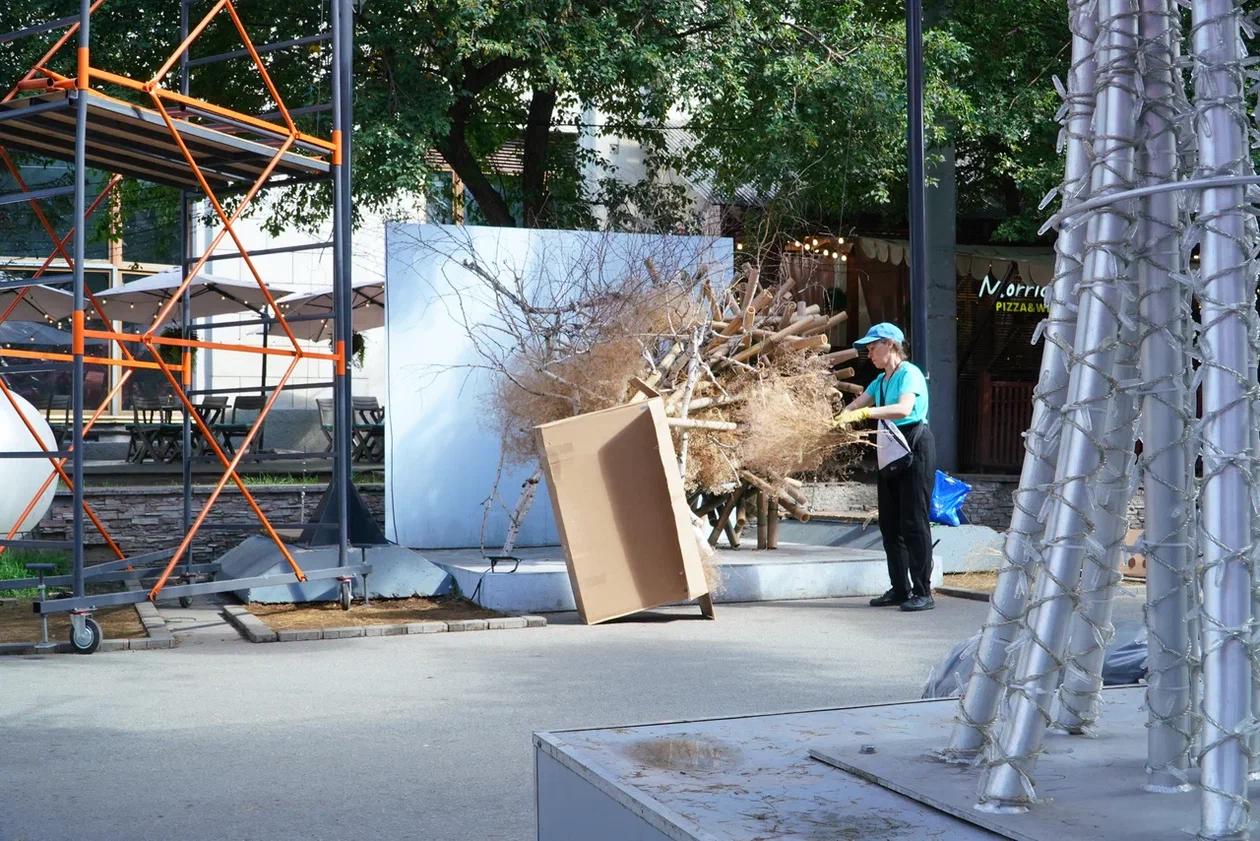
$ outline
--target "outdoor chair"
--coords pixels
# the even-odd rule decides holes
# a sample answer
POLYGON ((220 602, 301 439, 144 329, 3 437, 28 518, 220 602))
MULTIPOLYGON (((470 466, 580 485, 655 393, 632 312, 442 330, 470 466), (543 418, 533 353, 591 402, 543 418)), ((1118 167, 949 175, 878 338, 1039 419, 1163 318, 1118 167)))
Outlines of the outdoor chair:
MULTIPOLYGON (((228 397, 221 396, 205 396, 196 406, 197 412, 203 423, 210 431, 216 442, 223 446, 223 442, 217 430, 221 427, 228 409, 228 397)), ((204 455, 211 450, 209 444, 198 425, 194 425, 192 432, 193 436, 193 453, 198 456, 204 455)))
POLYGON ((352 404, 354 416, 354 461, 365 461, 380 462, 384 460, 385 429, 384 425, 385 411, 374 396, 352 397, 352 404))
POLYGON ((327 443, 325 452, 330 453, 334 450, 334 441, 333 434, 335 419, 334 401, 330 398, 315 398, 319 414, 320 428, 326 439, 327 443))
POLYGON ((173 399, 143 395, 134 395, 131 400, 133 420, 126 428, 129 434, 127 462, 141 463, 148 458, 163 462, 173 461, 182 453, 182 420, 177 423, 172 419, 179 405, 173 399))
MULTIPOLYGON (((211 428, 228 454, 235 454, 237 447, 236 438, 244 438, 249 432, 256 417, 242 418, 246 414, 256 416, 264 407, 268 399, 268 395, 239 395, 234 400, 230 412, 230 420, 211 428)), ((261 444, 261 429, 259 435, 259 444, 261 444)))

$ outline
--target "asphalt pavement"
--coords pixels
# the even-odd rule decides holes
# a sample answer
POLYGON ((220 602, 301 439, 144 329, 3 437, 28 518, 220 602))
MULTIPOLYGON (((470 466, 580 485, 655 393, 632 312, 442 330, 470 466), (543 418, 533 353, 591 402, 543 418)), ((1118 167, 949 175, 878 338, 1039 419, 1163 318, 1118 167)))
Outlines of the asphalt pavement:
MULTIPOLYGON (((171 650, 0 658, 0 841, 212 841, 342 841, 346 839, 429 841, 527 841, 534 837, 532 731, 854 705, 916 698, 932 665, 983 622, 986 603, 938 596, 936 611, 916 614, 867 607, 865 598, 718 606, 718 621, 701 620, 695 608, 669 609, 596 627, 581 626, 573 615, 552 615, 547 628, 253 645, 187 618, 206 633, 188 634, 171 650)), ((1140 598, 1127 598, 1116 607, 1120 635, 1131 634, 1140 621, 1140 598)))

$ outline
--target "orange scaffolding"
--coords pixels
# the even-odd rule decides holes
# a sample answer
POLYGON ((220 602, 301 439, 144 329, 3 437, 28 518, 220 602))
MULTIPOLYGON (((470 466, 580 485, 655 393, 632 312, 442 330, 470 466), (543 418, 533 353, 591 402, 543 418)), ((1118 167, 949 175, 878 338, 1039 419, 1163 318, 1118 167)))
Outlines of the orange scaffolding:
MULTIPOLYGON (((49 486, 60 479, 74 496, 73 555, 73 597, 40 600, 37 613, 71 612, 73 648, 90 652, 100 640, 100 629, 88 614, 102 606, 259 586, 302 582, 310 578, 338 578, 345 607, 354 576, 368 573, 366 565, 349 563, 350 445, 353 427, 346 348, 350 346, 349 150, 350 12, 348 0, 332 0, 332 127, 329 137, 314 136, 298 127, 232 0, 216 0, 201 18, 189 25, 187 0, 181 0, 181 41, 146 80, 138 80, 92 65, 91 16, 107 0, 80 0, 79 16, 62 21, 65 31, 0 101, 0 163, 21 191, 0 199, 2 203, 26 202, 52 243, 51 253, 30 280, 2 284, 18 293, 0 315, 3 323, 55 263, 71 268, 74 299, 70 346, 66 352, 2 348, 0 357, 71 365, 73 431, 68 449, 51 451, 21 412, 11 387, 0 376, 0 392, 24 421, 38 449, 4 456, 47 459, 50 474, 0 545, 0 553, 9 546, 47 546, 54 542, 20 539, 17 532, 49 486), (84 439, 136 370, 158 370, 178 400, 184 418, 185 534, 172 550, 128 557, 83 495, 84 439), (326 502, 335 506, 339 566, 331 570, 304 571, 243 481, 238 469, 301 361, 318 360, 330 366, 335 399, 334 468, 326 502), (116 330, 95 295, 84 286, 85 225, 125 176, 180 188, 185 229, 190 194, 205 199, 220 227, 196 257, 188 254, 185 232, 183 280, 141 333, 116 330), (302 348, 235 225, 263 188, 319 179, 333 180, 334 317, 337 337, 332 354, 302 348), (192 349, 213 349, 284 360, 283 371, 234 453, 226 452, 190 398, 192 349), (263 321, 278 325, 285 340, 277 347, 193 339, 189 327, 189 287, 228 237, 266 302, 263 321), (234 485, 289 566, 290 573, 234 581, 194 581, 214 566, 191 563, 193 541, 229 483, 234 485), (277 123, 188 95, 190 48, 219 16, 228 18, 280 117, 277 123), (74 195, 74 225, 68 233, 59 235, 41 203, 50 191, 29 189, 9 150, 61 160, 73 165, 74 186, 51 191, 74 195), (189 463, 195 434, 223 469, 201 510, 191 517, 189 463), (90 412, 84 404, 84 369, 88 365, 117 366, 121 373, 103 401, 90 412), (86 568, 84 561, 85 522, 96 528, 116 560, 86 568), (134 580, 151 579, 145 588, 89 595, 87 580, 134 580), (54 71, 50 64, 77 35, 75 73, 71 77, 54 71), (89 167, 112 173, 99 195, 87 202, 85 171, 89 167), (85 354, 87 340, 105 341, 119 348, 117 359, 85 354), (181 362, 173 364, 156 351, 162 347, 180 348, 181 362), (183 325, 180 338, 158 334, 172 319, 183 325), (221 197, 229 190, 241 196, 230 213, 221 197), (111 95, 110 90, 128 93, 142 105, 111 95), (178 66, 177 91, 168 81, 178 66)), ((48 32, 49 26, 37 26, 29 34, 48 32)))

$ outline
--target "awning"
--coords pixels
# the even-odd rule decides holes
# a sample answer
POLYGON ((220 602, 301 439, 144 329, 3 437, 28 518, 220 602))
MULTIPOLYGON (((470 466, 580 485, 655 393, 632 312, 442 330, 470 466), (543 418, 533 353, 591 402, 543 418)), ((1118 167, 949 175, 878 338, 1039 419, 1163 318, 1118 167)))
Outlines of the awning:
MULTIPOLYGON (((979 281, 990 275, 999 279, 1005 278, 1013 268, 1024 282, 1041 286, 1050 284, 1054 278, 1055 254, 1051 247, 972 245, 956 245, 955 250, 955 261, 957 274, 979 281)), ((864 236, 857 238, 857 246, 866 258, 903 266, 908 260, 909 245, 907 241, 864 236)))

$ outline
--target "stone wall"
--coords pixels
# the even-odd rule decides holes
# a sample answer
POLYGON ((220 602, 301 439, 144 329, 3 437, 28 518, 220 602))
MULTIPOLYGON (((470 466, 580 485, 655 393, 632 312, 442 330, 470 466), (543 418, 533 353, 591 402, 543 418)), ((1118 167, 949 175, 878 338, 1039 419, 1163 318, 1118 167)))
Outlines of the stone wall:
MULTIPOLYGON (((1013 509, 1013 495, 1018 485, 1018 476, 980 475, 960 475, 959 477, 973 488, 962 507, 968 522, 1002 531, 1009 527, 1013 509)), ((805 489, 813 511, 862 515, 876 512, 878 505, 875 481, 872 476, 869 481, 856 481, 833 483, 815 483, 807 485, 805 489)), ((1129 505, 1129 523, 1131 528, 1140 528, 1144 509, 1142 496, 1139 491, 1129 505)))
MULTIPOLYGON (((85 493, 86 501, 106 525, 112 537, 128 556, 177 546, 184 535, 182 524, 183 496, 179 486, 130 486, 110 488, 89 488, 85 493)), ((311 517, 324 492, 325 485, 260 485, 247 488, 272 522, 304 522, 311 517)), ((257 518, 238 489, 231 485, 219 497, 206 520, 206 526, 228 522, 257 522, 257 518)), ((69 539, 71 535, 73 502, 70 492, 58 490, 52 508, 40 524, 40 537, 52 539, 69 539)), ((234 546, 249 535, 258 533, 257 527, 228 530, 204 528, 198 532, 195 546, 214 555, 234 546)), ((384 521, 384 494, 382 485, 362 484, 357 486, 364 501, 382 526, 384 521)), ((194 487, 192 512, 194 520, 214 488, 200 485, 194 487)), ((104 547, 104 540, 90 521, 85 521, 85 542, 88 547, 104 547)))

